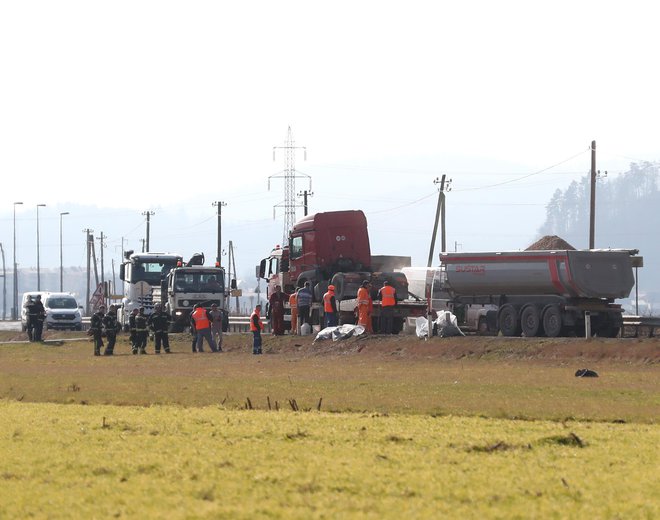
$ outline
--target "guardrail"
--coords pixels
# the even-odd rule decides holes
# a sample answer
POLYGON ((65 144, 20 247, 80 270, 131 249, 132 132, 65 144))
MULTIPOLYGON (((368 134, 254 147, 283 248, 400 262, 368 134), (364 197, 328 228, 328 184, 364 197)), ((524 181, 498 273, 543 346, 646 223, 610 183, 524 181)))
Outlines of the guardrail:
MULTIPOLYGON (((251 331, 250 330, 249 322, 251 317, 243 316, 229 316, 229 325, 228 332, 234 332, 238 333, 251 331)), ((264 327, 263 331, 267 333, 271 333, 271 328, 269 320, 261 318, 262 323, 264 327)), ((89 329, 91 318, 89 317, 83 317, 82 322, 83 330, 89 329)))
POLYGON ((655 337, 655 329, 660 327, 660 317, 634 316, 629 316, 623 315, 623 321, 624 331, 622 331, 622 336, 626 335, 626 329, 633 331, 633 337, 638 337, 642 335, 650 337, 655 337))

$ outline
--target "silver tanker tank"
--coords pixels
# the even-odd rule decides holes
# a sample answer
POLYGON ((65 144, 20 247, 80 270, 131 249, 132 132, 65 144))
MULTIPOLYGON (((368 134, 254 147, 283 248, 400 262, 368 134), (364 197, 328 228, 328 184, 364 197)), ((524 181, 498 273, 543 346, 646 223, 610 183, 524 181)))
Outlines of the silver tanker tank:
POLYGON ((608 250, 546 250, 501 252, 441 253, 440 260, 446 272, 446 289, 454 296, 481 295, 556 295, 568 298, 593 298, 610 300, 628 297, 635 283, 631 258, 639 252, 635 250, 612 249, 608 250))

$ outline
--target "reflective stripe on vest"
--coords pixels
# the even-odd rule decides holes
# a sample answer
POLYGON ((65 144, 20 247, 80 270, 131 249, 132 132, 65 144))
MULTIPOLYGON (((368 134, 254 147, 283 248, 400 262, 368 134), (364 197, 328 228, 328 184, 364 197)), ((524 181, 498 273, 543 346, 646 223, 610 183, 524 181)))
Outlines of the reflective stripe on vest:
POLYGON ((368 305, 369 303, 370 296, 369 295, 369 290, 363 287, 362 287, 358 290, 357 295, 357 301, 358 305, 368 305))
POLYGON ((260 320, 260 315, 255 312, 253 312, 250 318, 250 331, 254 332, 263 329, 263 325, 260 320), (255 326, 254 320, 255 316, 258 318, 258 322, 259 326, 255 326))
POLYGON ((324 306, 324 312, 329 313, 335 312, 334 311, 331 301, 331 298, 334 297, 334 292, 329 291, 324 294, 323 298, 324 306))
POLYGON ((383 307, 392 306, 396 305, 395 294, 395 287, 388 285, 383 287, 380 291, 381 295, 381 303, 383 307))
POLYGON ((204 329, 210 327, 210 322, 208 318, 207 313, 205 309, 200 307, 193 312, 192 317, 195 323, 196 330, 204 329))

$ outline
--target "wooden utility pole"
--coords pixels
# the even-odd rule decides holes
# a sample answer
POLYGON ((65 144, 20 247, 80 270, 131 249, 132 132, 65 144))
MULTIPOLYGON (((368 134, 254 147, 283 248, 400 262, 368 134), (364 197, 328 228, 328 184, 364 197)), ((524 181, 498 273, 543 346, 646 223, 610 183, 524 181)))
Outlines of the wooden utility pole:
POLYGON ((86 316, 89 316, 90 286, 91 262, 91 248, 93 245, 93 230, 88 228, 83 230, 84 233, 86 233, 86 245, 87 267, 87 278, 86 291, 85 310, 86 316))
POLYGON ((595 208, 596 186, 596 142, 595 140, 591 142, 591 171, 590 202, 590 217, 589 240, 589 249, 594 249, 595 245, 595 208))
POLYGON ((428 260, 427 267, 431 268, 433 261, 433 257, 438 226, 438 222, 441 221, 441 252, 446 252, 445 208, 445 191, 450 191, 450 187, 451 179, 446 180, 446 175, 443 174, 441 179, 436 178, 433 182, 436 184, 440 184, 437 208, 428 260))
POLYGON ((151 211, 152 210, 148 210, 144 212, 141 214, 146 216, 146 252, 150 252, 150 216, 155 215, 155 212, 151 211))
POLYGON ((3 309, 2 320, 4 321, 6 318, 6 274, 5 261, 4 250, 0 242, 0 250, 2 257, 2 267, 3 289, 3 309))
POLYGON ((217 207, 217 251, 216 262, 218 267, 221 267, 222 243, 222 224, 221 220, 222 216, 222 207, 227 206, 227 203, 220 201, 212 202, 212 206, 217 207))
POLYGON ((303 204, 304 216, 308 216, 308 196, 313 196, 313 191, 304 190, 303 191, 298 193, 298 196, 302 196, 303 198, 303 204))

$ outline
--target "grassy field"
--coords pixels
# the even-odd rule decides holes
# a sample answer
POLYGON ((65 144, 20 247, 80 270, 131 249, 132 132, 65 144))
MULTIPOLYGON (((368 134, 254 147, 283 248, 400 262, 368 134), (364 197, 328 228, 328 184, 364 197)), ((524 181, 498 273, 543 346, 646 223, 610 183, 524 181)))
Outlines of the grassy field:
POLYGON ((511 345, 503 342, 492 344, 480 358, 462 354, 477 348, 472 341, 455 355, 447 356, 450 348, 401 339, 359 344, 351 351, 335 353, 332 346, 320 346, 286 338, 267 338, 267 354, 257 357, 249 355, 249 339, 245 336, 227 337, 224 354, 191 354, 187 340, 173 343, 174 355, 131 356, 124 342, 118 348, 119 355, 109 358, 94 358, 89 342, 68 342, 61 346, 27 345, 0 345, 0 397, 38 402, 105 404, 176 404, 191 406, 221 404, 228 408, 243 408, 249 398, 255 408, 267 409, 268 404, 288 407, 288 399, 295 399, 301 407, 316 408, 322 398, 322 411, 369 411, 387 413, 484 416, 499 418, 525 418, 559 420, 573 418, 581 420, 655 422, 660 415, 660 392, 658 364, 645 362, 646 351, 637 362, 621 362, 608 358, 585 359, 554 355, 546 359, 538 356, 539 342, 520 344, 518 353, 527 352, 528 357, 511 358, 511 345), (574 372, 585 365, 597 370, 600 378, 575 378, 574 372))
POLYGON ((192 354, 187 337, 173 338, 173 355, 131 356, 123 336, 113 358, 93 357, 90 342, 66 340, 49 344, 0 344, 0 518, 326 518, 330 517, 401 518, 530 518, 657 518, 660 514, 659 444, 660 440, 660 343, 656 340, 540 340, 514 341, 503 338, 471 338, 425 342, 410 338, 368 338, 336 344, 312 344, 309 338, 265 338, 265 356, 250 356, 250 339, 245 334, 226 337, 224 354, 192 354), (586 367, 599 371, 598 379, 575 378, 575 369, 586 367))
POLYGON ((660 482, 658 478, 660 431, 656 425, 500 420, 476 418, 301 412, 234 411, 219 407, 191 408, 156 406, 147 408, 19 403, 0 400, 0 518, 109 518, 113 517, 184 518, 319 518, 356 516, 370 518, 468 517, 609 518, 657 518, 660 513, 660 482))

